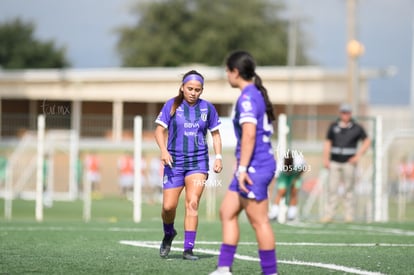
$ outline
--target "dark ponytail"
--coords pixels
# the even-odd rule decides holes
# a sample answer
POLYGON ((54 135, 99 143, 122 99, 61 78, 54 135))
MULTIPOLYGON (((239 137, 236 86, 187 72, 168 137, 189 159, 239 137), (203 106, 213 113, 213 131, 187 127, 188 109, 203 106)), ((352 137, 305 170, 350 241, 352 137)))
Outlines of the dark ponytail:
POLYGON ((184 98, 184 97, 183 93, 180 88, 179 93, 174 99, 174 101, 170 111, 170 116, 172 117, 175 113, 177 109, 181 104, 183 102, 184 98))
POLYGON ((246 80, 252 80, 254 77, 254 82, 255 86, 259 89, 264 99, 266 107, 266 112, 268 117, 269 123, 275 120, 275 115, 273 111, 273 108, 268 95, 267 89, 263 86, 261 78, 256 74, 255 70, 256 66, 255 61, 251 54, 245 51, 235 51, 228 56, 226 60, 226 65, 228 69, 232 71, 237 68, 241 77, 246 80))
POLYGON ((275 116, 273 111, 273 107, 269 98, 268 94, 267 89, 263 86, 261 78, 255 73, 254 82, 257 88, 260 90, 263 97, 265 101, 266 107, 266 112, 270 123, 271 122, 275 120, 275 116))

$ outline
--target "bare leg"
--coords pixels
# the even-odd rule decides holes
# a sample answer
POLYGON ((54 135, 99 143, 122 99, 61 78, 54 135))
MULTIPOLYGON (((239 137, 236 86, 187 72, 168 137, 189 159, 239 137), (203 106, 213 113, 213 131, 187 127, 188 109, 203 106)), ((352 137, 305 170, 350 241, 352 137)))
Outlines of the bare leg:
POLYGON ((239 194, 236 192, 230 191, 228 190, 225 195, 221 205, 220 212, 220 217, 222 224, 222 237, 223 243, 231 245, 237 245, 239 238, 239 232, 238 217, 242 209, 239 194))
POLYGON ((259 201, 242 198, 241 201, 244 208, 246 212, 248 218, 252 226, 255 231, 259 249, 258 253, 260 258, 260 262, 263 274, 277 274, 277 263, 274 234, 267 215, 267 211, 268 199, 259 201))
POLYGON ((185 213, 184 226, 185 230, 184 235, 184 249, 183 258, 187 260, 196 260, 199 258, 193 255, 193 249, 195 245, 195 242, 198 224, 198 212, 199 202, 204 189, 205 183, 207 177, 206 174, 196 173, 197 174, 192 174, 185 177, 186 198, 185 201, 185 213))
POLYGON ((181 187, 177 188, 163 189, 163 204, 161 216, 164 223, 166 224, 170 224, 174 222, 176 214, 176 209, 178 205, 179 197, 184 187, 181 187))
POLYGON ((164 237, 161 244, 160 249, 160 257, 167 257, 169 253, 171 248, 172 242, 177 233, 174 228, 174 222, 176 214, 176 209, 178 205, 178 202, 180 194, 184 187, 178 187, 180 188, 163 189, 163 204, 161 216, 163 221, 164 231, 164 237))
POLYGON ((186 177, 185 180, 186 195, 185 204, 185 217, 184 226, 185 230, 197 231, 198 222, 198 212, 199 202, 204 189, 204 185, 206 180, 206 175, 198 173, 196 174, 192 174, 186 177))
POLYGON ((275 249, 275 240, 273 230, 267 216, 267 212, 268 200, 259 201, 242 198, 241 200, 245 210, 248 218, 252 226, 255 231, 259 249, 262 250, 270 250, 275 249))

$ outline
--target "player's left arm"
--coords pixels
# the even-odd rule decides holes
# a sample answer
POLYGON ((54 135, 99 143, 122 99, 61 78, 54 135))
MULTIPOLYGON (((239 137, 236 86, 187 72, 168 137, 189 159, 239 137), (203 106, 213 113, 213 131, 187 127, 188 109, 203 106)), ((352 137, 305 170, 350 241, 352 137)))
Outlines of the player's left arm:
POLYGON ((211 132, 213 143, 213 147, 215 154, 215 159, 214 166, 213 168, 214 172, 219 173, 221 172, 223 167, 222 158, 222 147, 221 136, 219 130, 216 130, 211 132))
POLYGON ((251 158, 254 150, 256 137, 256 125, 250 122, 246 122, 242 124, 242 130, 240 160, 238 172, 239 174, 238 178, 239 182, 240 188, 243 192, 248 192, 248 190, 245 186, 245 184, 253 184, 253 182, 248 175, 247 170, 243 171, 240 170, 240 167, 244 167, 244 169, 248 168, 250 163, 251 158))

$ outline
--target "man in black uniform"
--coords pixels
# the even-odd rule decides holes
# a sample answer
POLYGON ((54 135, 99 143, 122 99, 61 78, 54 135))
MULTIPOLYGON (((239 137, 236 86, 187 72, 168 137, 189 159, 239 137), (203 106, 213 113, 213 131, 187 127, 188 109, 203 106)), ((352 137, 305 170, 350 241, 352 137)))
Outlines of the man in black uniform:
POLYGON ((345 222, 352 222, 354 218, 353 199, 353 194, 355 181, 356 167, 360 158, 367 150, 370 146, 371 142, 366 133, 363 127, 352 119, 352 110, 349 104, 342 104, 340 107, 340 115, 339 119, 332 123, 329 128, 327 134, 323 152, 323 157, 324 167, 329 169, 328 196, 327 203, 325 207, 325 215, 320 222, 327 223, 332 222, 338 203, 338 189, 341 183, 343 183, 345 194, 344 210, 345 222), (358 148, 358 141, 362 141, 362 145, 358 148))

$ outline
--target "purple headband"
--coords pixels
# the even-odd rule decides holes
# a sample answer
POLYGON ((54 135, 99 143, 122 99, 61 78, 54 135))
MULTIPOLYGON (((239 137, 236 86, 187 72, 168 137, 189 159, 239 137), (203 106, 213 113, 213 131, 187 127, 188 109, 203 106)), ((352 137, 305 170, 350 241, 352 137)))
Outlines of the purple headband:
POLYGON ((182 83, 184 84, 188 82, 188 81, 195 80, 199 81, 202 85, 204 84, 204 80, 203 79, 200 75, 196 74, 190 74, 188 75, 183 79, 182 83))

